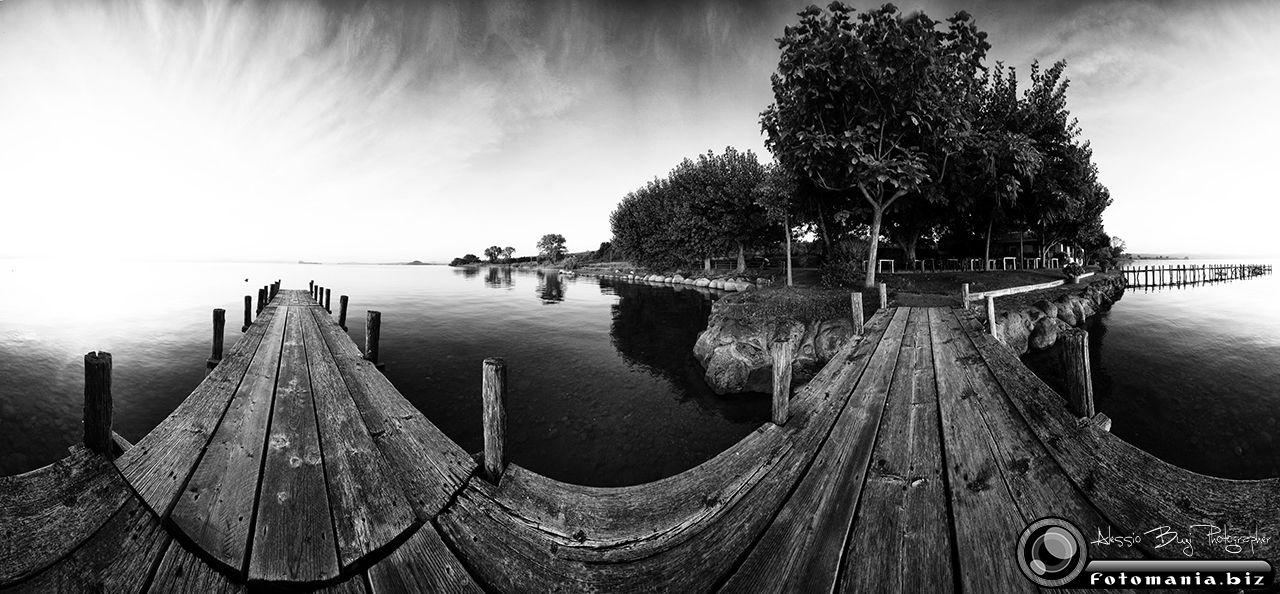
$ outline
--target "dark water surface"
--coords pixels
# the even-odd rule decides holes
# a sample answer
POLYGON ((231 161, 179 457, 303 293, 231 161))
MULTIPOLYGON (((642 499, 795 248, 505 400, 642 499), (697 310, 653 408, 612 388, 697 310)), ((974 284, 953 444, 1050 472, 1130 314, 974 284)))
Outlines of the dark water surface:
MULTIPOLYGON (((1131 289, 1108 311, 1092 318, 1089 327, 1096 409, 1113 419, 1112 433, 1170 463, 1207 475, 1238 479, 1280 477, 1280 308, 1275 307, 1280 291, 1280 277, 1274 275, 1184 288, 1131 289)), ((1056 351, 1026 359, 1029 365, 1054 385, 1056 351)), ((1270 261, 1138 261, 1134 266, 1224 263, 1270 263, 1270 261)))
POLYGON ((390 381, 434 423, 469 452, 482 450, 480 391, 482 359, 505 356, 508 368, 508 449, 513 462, 559 480, 597 486, 636 484, 674 475, 715 456, 761 425, 770 416, 767 394, 716 396, 705 384, 691 350, 717 295, 707 290, 676 289, 525 271, 414 266, 26 261, 0 261, 0 476, 21 473, 60 459, 81 434, 84 353, 95 349, 112 352, 116 432, 135 442, 169 414, 202 379, 211 344, 211 309, 227 309, 227 347, 239 339, 244 296, 279 278, 284 288, 306 288, 309 279, 332 289, 335 316, 340 294, 350 295, 349 335, 363 348, 365 310, 382 311, 381 355, 390 381))

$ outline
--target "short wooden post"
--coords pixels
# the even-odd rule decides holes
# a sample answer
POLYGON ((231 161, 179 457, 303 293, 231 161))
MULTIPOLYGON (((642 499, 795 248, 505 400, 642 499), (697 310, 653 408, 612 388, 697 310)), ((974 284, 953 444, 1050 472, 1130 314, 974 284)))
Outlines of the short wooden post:
MULTIPOLYGON (((262 289, 264 297, 264 299, 268 304, 273 298, 271 295, 269 285, 264 285, 262 289)), ((265 303, 264 306, 265 308, 265 303)))
POLYGON ((887 289, 887 285, 884 283, 880 283, 879 286, 880 308, 883 309, 887 308, 888 302, 887 289))
POLYGON ((312 292, 314 295, 314 289, 315 285, 314 280, 310 280, 309 283, 309 292, 312 292))
POLYGON ((969 308, 970 296, 970 287, 969 283, 962 283, 961 288, 961 298, 962 306, 965 310, 969 308))
POLYGON ((1088 335, 1086 331, 1077 329, 1069 329, 1060 334, 1062 364, 1066 378, 1067 394, 1064 395, 1067 401, 1068 408, 1076 417, 1091 418, 1095 415, 1088 345, 1088 335))
POLYGON ((343 294, 340 298, 340 308, 338 325, 345 331, 347 330, 346 322, 348 306, 348 296, 343 294))
POLYGON ((378 361, 379 351, 380 327, 380 311, 368 310, 366 320, 365 351, 364 358, 373 363, 381 370, 381 365, 378 361))
POLYGON ((252 297, 247 294, 244 298, 244 322, 241 331, 244 332, 252 325, 252 316, 251 312, 252 308, 252 297))
POLYGON ((256 310, 256 314, 260 314, 264 310, 266 303, 266 297, 264 292, 262 289, 258 289, 258 302, 256 310))
POLYGON ((331 306, 331 289, 326 288, 324 295, 324 307, 328 313, 332 313, 331 306))
POLYGON ((775 424, 780 426, 785 425, 789 418, 789 403, 792 379, 792 366, 793 346, 789 339, 780 339, 773 342, 771 351, 773 368, 772 386, 773 390, 772 405, 772 419, 775 424))
POLYGON ((851 295, 851 303, 853 326, 853 330, 856 335, 862 335, 864 332, 864 327, 865 323, 864 319, 863 300, 861 292, 853 292, 851 295))
POLYGON ((990 295, 987 295, 985 300, 987 319, 988 331, 991 336, 996 336, 995 316, 994 297, 990 295))
POLYGON ((110 353, 104 351, 88 352, 84 357, 85 371, 85 397, 83 409, 83 443, 92 451, 107 455, 110 460, 115 458, 112 426, 113 420, 113 404, 111 390, 112 358, 110 353))
POLYGON ((505 447, 506 425, 505 402, 507 382, 505 360, 501 358, 486 358, 483 362, 483 373, 482 388, 483 410, 482 417, 484 436, 484 469, 487 479, 496 485, 505 470, 505 447))
POLYGON ((221 308, 215 308, 213 311, 213 331, 212 356, 206 361, 206 374, 214 369, 220 362, 223 353, 225 320, 225 310, 221 308))

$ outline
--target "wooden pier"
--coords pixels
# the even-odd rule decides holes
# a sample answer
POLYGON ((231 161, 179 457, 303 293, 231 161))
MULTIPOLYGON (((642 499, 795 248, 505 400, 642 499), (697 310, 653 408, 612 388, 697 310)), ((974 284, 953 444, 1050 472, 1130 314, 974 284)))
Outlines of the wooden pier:
MULTIPOLYGON (((1280 480, 1235 481, 1199 475, 1165 464, 1108 433, 1101 418, 1079 418, 965 309, 885 308, 806 387, 783 399, 787 410, 712 460, 676 476, 633 487, 599 488, 560 483, 504 461, 496 424, 497 454, 464 452, 403 398, 347 336, 326 309, 329 294, 271 288, 266 305, 202 383, 160 426, 115 459, 79 446, 61 463, 0 481, 0 590, 22 592, 689 592, 1017 592, 1039 590, 1020 572, 1013 546, 1022 528, 1045 515, 1068 519, 1086 532, 1130 535, 1158 527, 1202 524, 1271 531, 1250 557, 1280 560, 1280 480)), ((1133 547, 1090 545, 1091 557, 1178 557, 1183 553, 1150 540, 1133 547)), ((485 408, 500 411, 506 371, 486 360, 485 408)))
POLYGON ((1143 288, 1176 287, 1190 286, 1249 278, 1272 274, 1272 264, 1178 264, 1154 266, 1131 266, 1120 269, 1129 287, 1143 288))

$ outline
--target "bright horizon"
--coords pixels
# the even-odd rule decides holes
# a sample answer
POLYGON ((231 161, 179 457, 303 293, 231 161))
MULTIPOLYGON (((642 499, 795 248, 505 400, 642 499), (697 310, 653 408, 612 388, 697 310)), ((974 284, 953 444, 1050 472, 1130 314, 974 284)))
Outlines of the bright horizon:
MULTIPOLYGON (((586 3, 569 1, 526 4, 496 1, 454 6, 400 0, 178 3, 160 0, 98 1, 0 1, 0 191, 8 224, 0 239, 0 258, 107 258, 145 260, 367 262, 441 262, 497 244, 530 256, 543 233, 562 233, 571 252, 593 250, 611 237, 607 217, 626 193, 667 172, 683 158, 731 146, 767 161, 757 115, 773 100, 768 80, 778 61, 776 38, 807 2, 586 3)), ((1108 233, 1123 238, 1132 253, 1274 257, 1269 205, 1279 196, 1267 177, 1280 122, 1272 113, 1280 82, 1271 34, 1280 28, 1280 4, 1261 2, 1039 2, 934 0, 898 4, 940 20, 963 8, 973 14, 993 45, 988 66, 1001 59, 1026 79, 1029 62, 1068 59, 1069 102, 1115 202, 1103 216, 1108 233)))

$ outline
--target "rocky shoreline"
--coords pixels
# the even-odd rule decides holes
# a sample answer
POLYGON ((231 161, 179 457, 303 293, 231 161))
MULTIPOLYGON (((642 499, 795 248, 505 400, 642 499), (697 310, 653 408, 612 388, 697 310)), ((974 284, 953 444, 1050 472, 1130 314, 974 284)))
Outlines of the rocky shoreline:
POLYGON ((997 312, 995 322, 995 337, 1019 356, 1052 348, 1057 341, 1059 334, 1067 328, 1083 326, 1088 317, 1106 309, 1122 296, 1127 284, 1122 274, 1097 279, 1087 284, 1081 291, 1062 294, 1052 300, 1042 298, 1028 306, 997 312))

